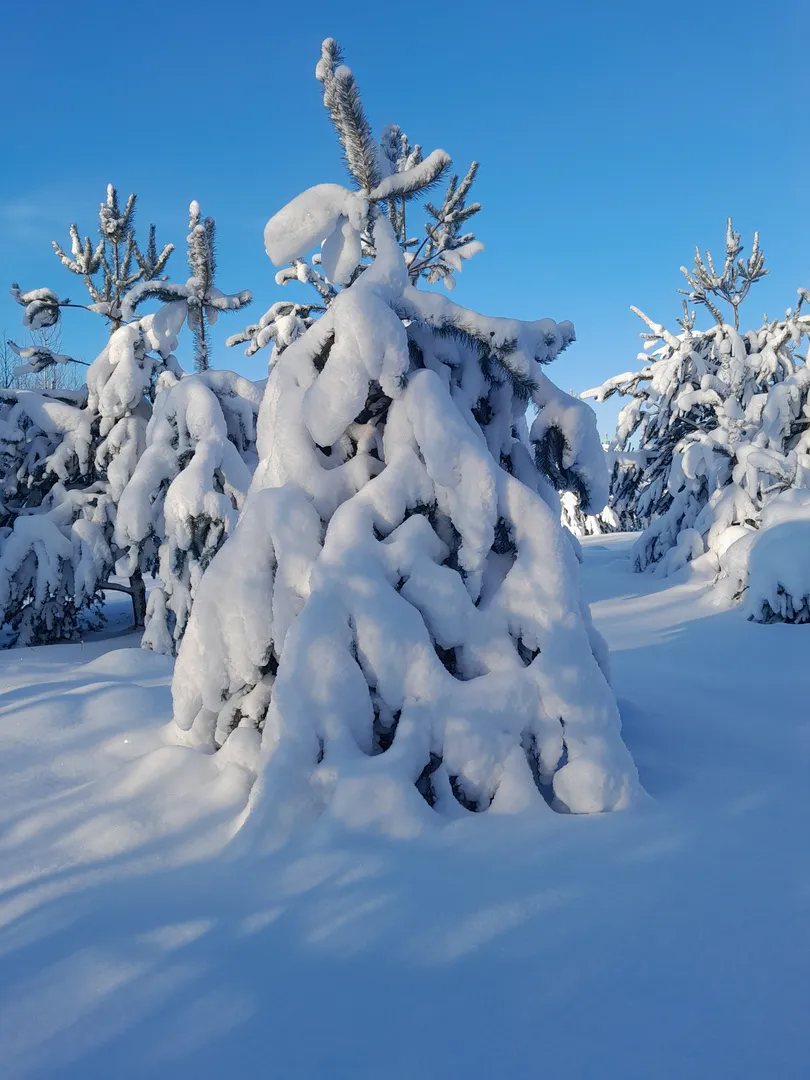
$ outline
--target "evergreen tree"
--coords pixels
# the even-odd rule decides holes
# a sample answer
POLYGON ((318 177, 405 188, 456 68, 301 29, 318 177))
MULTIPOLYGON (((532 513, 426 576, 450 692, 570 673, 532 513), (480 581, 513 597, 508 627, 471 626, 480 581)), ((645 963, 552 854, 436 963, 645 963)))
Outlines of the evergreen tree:
POLYGON ((591 409, 555 388, 542 369, 574 338, 571 324, 488 318, 414 286, 388 210, 392 200, 420 194, 450 163, 442 150, 385 178, 353 75, 327 40, 317 72, 356 190, 329 183, 307 190, 269 220, 264 246, 275 265, 293 264, 320 243, 326 279, 343 284, 323 313, 275 355, 259 416, 258 467, 238 524, 201 578, 172 681, 176 724, 186 739, 257 771, 263 742, 262 772, 252 796, 253 817, 280 838, 293 823, 323 809, 354 824, 373 821, 399 834, 418 827, 432 812, 543 807, 585 812, 625 807, 637 791, 636 771, 620 738, 618 712, 604 671, 605 651, 576 585, 576 561, 559 523, 559 502, 553 483, 578 492, 585 507, 598 510, 607 492, 604 459, 591 409), (538 412, 529 430, 526 417, 529 400, 538 412))
MULTIPOLYGON (((20 513, 38 506, 59 477, 55 472, 49 475, 46 464, 52 459, 56 465, 55 453, 67 430, 82 422, 81 410, 86 395, 80 392, 18 389, 0 389, 0 531, 0 537, 5 536, 20 513)), ((90 434, 89 425, 86 434, 86 444, 89 454, 90 434)))

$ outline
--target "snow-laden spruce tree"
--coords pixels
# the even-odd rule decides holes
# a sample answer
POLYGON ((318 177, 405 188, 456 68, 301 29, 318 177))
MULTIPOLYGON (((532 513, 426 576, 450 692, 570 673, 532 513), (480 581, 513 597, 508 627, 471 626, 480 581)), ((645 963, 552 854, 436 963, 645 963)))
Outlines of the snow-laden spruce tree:
POLYGON ((235 760, 259 774, 252 796, 252 818, 279 840, 293 824, 326 810, 352 824, 375 822, 397 833, 409 832, 433 809, 448 814, 474 810, 513 812, 538 805, 585 813, 624 807, 639 790, 635 769, 621 739, 618 713, 605 671, 606 652, 579 593, 575 554, 560 524, 555 483, 579 491, 585 506, 601 507, 607 490, 604 460, 591 409, 556 389, 542 370, 573 337, 571 324, 488 318, 414 286, 389 218, 388 205, 437 181, 449 160, 438 150, 408 170, 383 172, 353 75, 328 39, 317 72, 356 190, 328 183, 306 190, 269 220, 264 246, 276 266, 302 258, 319 242, 326 281, 343 284, 323 314, 275 356, 260 413, 258 443, 260 462, 238 524, 203 576, 179 654, 172 689, 177 727, 187 741, 235 760), (528 401, 538 410, 530 432, 525 424, 528 401))
MULTIPOLYGON (((719 563, 719 593, 730 601, 742 600, 748 618, 764 622, 810 622, 810 368, 804 363, 790 376, 770 389, 752 433, 737 448, 729 493, 713 497, 703 516, 711 517, 710 550, 715 552, 719 563), (724 529, 729 507, 747 496, 753 509, 744 523, 733 521, 724 529)), ((801 301, 810 301, 810 292, 800 289, 800 301, 791 319, 795 335, 810 338, 810 315, 801 315, 801 301)))
POLYGON ((62 433, 60 421, 73 416, 86 400, 86 392, 73 388, 80 383, 74 372, 67 374, 76 362, 73 358, 54 351, 59 342, 52 327, 31 332, 37 340, 32 346, 20 347, 3 335, 0 339, 0 538, 4 537, 21 511, 38 506, 55 480, 47 475, 46 461, 56 449, 62 433))
POLYGON ((55 451, 65 431, 64 424, 76 422, 85 397, 82 392, 17 389, 0 389, 0 528, 10 529, 20 512, 39 505, 57 478, 47 475, 47 463, 55 451))
POLYGON ((722 272, 717 272, 710 254, 696 255, 694 272, 681 268, 689 281, 688 300, 709 307, 716 324, 706 330, 695 329, 695 316, 685 300, 679 333, 672 333, 633 308, 650 329, 643 337, 652 354, 644 368, 617 376, 583 395, 602 402, 617 392, 631 398, 621 411, 611 450, 614 454, 612 507, 646 526, 633 551, 635 569, 654 567, 657 574, 667 575, 708 550, 717 554, 721 535, 731 526, 753 526, 773 481, 739 482, 740 466, 759 439, 764 410, 770 395, 782 401, 780 387, 794 378, 802 361, 796 351, 809 325, 801 301, 780 320, 766 321, 758 330, 739 332, 739 305, 751 286, 766 273, 756 234, 749 260, 740 259, 740 237, 728 222, 726 238, 726 256, 722 272), (733 323, 725 321, 718 305, 723 300, 732 306, 733 323))

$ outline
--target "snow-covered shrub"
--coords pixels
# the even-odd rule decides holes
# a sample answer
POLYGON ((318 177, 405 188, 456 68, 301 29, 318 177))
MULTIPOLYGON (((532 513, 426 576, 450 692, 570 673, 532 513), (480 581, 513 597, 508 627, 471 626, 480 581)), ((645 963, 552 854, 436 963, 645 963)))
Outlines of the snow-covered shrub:
POLYGON ((0 526, 11 527, 18 514, 25 509, 38 506, 49 489, 60 478, 56 469, 48 470, 48 464, 68 432, 76 432, 77 443, 80 438, 85 450, 75 463, 78 472, 89 467, 89 449, 91 437, 89 425, 85 426, 83 408, 87 397, 83 392, 0 389, 0 526))
POLYGON ((536 805, 587 813, 627 806, 639 788, 635 770, 621 739, 618 711, 604 671, 605 650, 579 592, 575 554, 560 525, 557 486, 577 491, 589 513, 602 508, 608 480, 592 410, 555 388, 542 369, 574 338, 571 324, 488 318, 414 286, 384 206, 403 192, 416 193, 435 176, 426 163, 447 160, 440 152, 382 182, 376 172, 378 156, 351 71, 336 65, 336 45, 327 40, 318 73, 358 191, 329 184, 307 190, 270 219, 264 234, 269 256, 279 265, 304 257, 319 241, 332 278, 346 281, 318 319, 275 355, 259 416, 257 469, 238 524, 203 576, 179 652, 172 689, 177 727, 189 742, 227 755, 260 775, 252 794, 253 815, 276 834, 326 809, 350 824, 372 823, 405 834, 436 810, 450 815, 468 809, 513 812, 536 805), (525 421, 529 400, 538 412, 530 432, 525 421))
POLYGON ((621 464, 613 470, 611 504, 646 527, 633 550, 634 568, 665 576, 706 552, 716 553, 725 528, 756 525, 761 509, 775 490, 805 485, 805 404, 808 374, 797 349, 810 330, 810 317, 801 310, 808 293, 801 289, 799 303, 780 320, 766 321, 757 331, 739 332, 739 304, 752 283, 765 273, 756 236, 750 260, 733 263, 741 248, 729 221, 726 264, 722 275, 715 273, 710 255, 704 264, 698 253, 694 273, 684 272, 693 287, 688 297, 709 307, 717 323, 706 331, 695 330, 695 316, 685 304, 680 333, 674 334, 637 312, 649 328, 645 348, 653 348, 651 360, 642 370, 617 376, 584 395, 602 402, 616 392, 632 398, 621 412, 611 450, 621 464), (720 297, 732 304, 735 326, 724 321, 715 302, 720 297))
POLYGON ((718 586, 722 598, 732 602, 742 600, 742 609, 749 619, 761 622, 810 622, 810 490, 794 488, 775 495, 767 504, 761 514, 757 529, 738 527, 725 530, 718 556, 720 570, 718 586))

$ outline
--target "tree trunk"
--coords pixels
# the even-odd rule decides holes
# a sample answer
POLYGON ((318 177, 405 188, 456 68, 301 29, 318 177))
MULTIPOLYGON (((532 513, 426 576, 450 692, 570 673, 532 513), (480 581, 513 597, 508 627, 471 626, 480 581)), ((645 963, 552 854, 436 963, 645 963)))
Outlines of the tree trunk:
POLYGON ((146 590, 141 570, 137 570, 130 579, 130 585, 133 614, 134 626, 137 629, 143 628, 145 623, 146 605, 146 590))

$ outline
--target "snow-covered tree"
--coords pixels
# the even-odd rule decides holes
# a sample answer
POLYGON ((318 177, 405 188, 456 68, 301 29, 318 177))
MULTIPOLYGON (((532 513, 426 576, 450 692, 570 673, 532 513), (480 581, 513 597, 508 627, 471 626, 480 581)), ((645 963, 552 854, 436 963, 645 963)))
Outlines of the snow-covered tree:
POLYGON ((739 236, 728 223, 725 271, 717 275, 709 252, 705 264, 698 253, 694 274, 684 271, 693 288, 690 298, 710 308, 716 324, 705 331, 695 329, 695 316, 685 303, 680 333, 672 333, 637 311, 650 330, 643 337, 653 356, 642 370, 617 376, 584 395, 603 401, 616 392, 632 398, 621 411, 612 448, 619 466, 614 469, 612 501, 647 527, 634 548, 633 563, 639 571, 652 566, 660 576, 670 573, 709 550, 717 557, 732 535, 727 528, 756 527, 763 506, 776 489, 804 485, 801 442, 806 417, 802 413, 806 372, 798 347, 810 328, 810 317, 801 310, 808 293, 801 289, 799 303, 781 319, 766 321, 759 329, 743 333, 724 320, 717 303, 724 298, 732 307, 735 323, 739 323, 739 303, 753 283, 765 274, 757 236, 748 263, 739 258, 739 236))
POLYGON ((0 610, 12 643, 21 645, 44 644, 77 638, 81 626, 95 628, 100 626, 101 586, 112 569, 112 557, 106 535, 109 522, 109 497, 101 490, 67 490, 58 482, 49 491, 37 513, 19 515, 3 540, 0 550, 0 610))
MULTIPOLYGON (((24 309, 23 324, 32 338, 31 345, 19 346, 9 340, 8 347, 18 358, 10 378, 4 378, 4 386, 27 391, 8 412, 19 429, 2 440, 6 451, 15 442, 19 458, 13 459, 4 451, 0 460, 0 480, 6 493, 12 488, 24 498, 4 503, 5 528, 13 528, 18 512, 29 513, 57 481, 74 493, 81 488, 95 492, 105 481, 108 462, 127 444, 128 455, 139 450, 133 424, 115 425, 121 405, 112 402, 120 372, 104 400, 109 406, 106 416, 100 414, 95 383, 106 378, 107 367, 101 356, 88 375, 89 392, 67 396, 48 392, 79 380, 66 378, 63 373, 85 363, 60 351, 60 318, 64 308, 77 308, 98 314, 106 320, 111 336, 123 326, 122 303, 125 293, 138 282, 160 280, 174 245, 157 250, 154 225, 150 227, 146 249, 142 252, 137 243, 134 227, 136 196, 131 194, 121 211, 116 189, 108 184, 106 201, 99 206, 99 241, 94 245, 88 236, 81 240, 76 223, 70 226, 71 256, 54 240, 53 251, 70 272, 81 278, 89 294, 90 304, 75 304, 47 288, 24 291, 15 283, 10 294, 24 309)), ((62 527, 67 528, 65 514, 60 515, 62 527)), ((82 502, 71 496, 74 509, 82 502)), ((142 583, 137 582, 136 591, 142 595, 142 583)), ((135 605, 137 619, 141 603, 135 605)))
POLYGON ((251 796, 254 816, 279 838, 294 823, 325 810, 353 824, 375 822, 399 834, 420 826, 431 814, 544 807, 583 813, 625 807, 639 790, 635 770, 620 736, 618 713, 605 670, 606 653, 579 592, 575 554, 560 525, 556 485, 578 491, 586 508, 599 510, 607 493, 604 459, 591 409, 555 388, 542 369, 574 338, 571 324, 488 318, 414 286, 386 208, 392 197, 421 191, 448 159, 443 151, 384 179, 353 75, 336 61, 338 47, 327 41, 317 72, 357 190, 329 183, 308 189, 269 220, 264 242, 273 263, 286 266, 320 244, 328 278, 347 282, 323 314, 274 357, 259 417, 259 465, 237 526, 203 576, 179 654, 172 688, 177 726, 186 739, 261 774, 251 796), (374 253, 360 272, 365 235, 374 253), (526 425, 529 400, 538 412, 530 430, 526 425))

